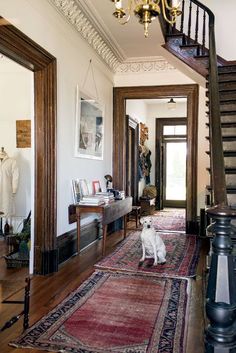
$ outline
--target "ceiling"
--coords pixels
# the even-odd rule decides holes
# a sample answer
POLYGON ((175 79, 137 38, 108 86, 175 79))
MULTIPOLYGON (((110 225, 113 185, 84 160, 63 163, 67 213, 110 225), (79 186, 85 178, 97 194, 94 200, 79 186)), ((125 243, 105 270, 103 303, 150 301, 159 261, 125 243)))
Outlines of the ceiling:
POLYGON ((125 60, 133 60, 137 58, 147 58, 161 56, 161 44, 164 44, 164 40, 161 31, 159 21, 158 19, 154 20, 152 24, 149 27, 149 34, 148 38, 144 38, 144 32, 143 25, 140 24, 135 16, 131 16, 130 22, 122 26, 112 14, 114 11, 114 3, 109 0, 76 0, 76 2, 80 8, 84 11, 86 15, 100 33, 101 35, 106 37, 107 40, 119 57, 121 62, 125 60))

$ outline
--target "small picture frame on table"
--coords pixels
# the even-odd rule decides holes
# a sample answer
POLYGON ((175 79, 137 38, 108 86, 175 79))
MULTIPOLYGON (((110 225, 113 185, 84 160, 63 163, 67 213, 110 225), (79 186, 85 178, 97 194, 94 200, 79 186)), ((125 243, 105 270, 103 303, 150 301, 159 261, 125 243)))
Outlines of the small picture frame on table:
POLYGON ((97 180, 92 182, 93 189, 93 193, 96 194, 96 193, 101 191, 100 181, 97 180))
POLYGON ((79 179, 73 179, 72 182, 72 190, 73 200, 74 204, 76 204, 80 202, 81 196, 80 184, 79 179))
POLYGON ((79 179, 79 180, 81 195, 82 199, 85 196, 89 195, 89 191, 87 181, 84 179, 79 179))

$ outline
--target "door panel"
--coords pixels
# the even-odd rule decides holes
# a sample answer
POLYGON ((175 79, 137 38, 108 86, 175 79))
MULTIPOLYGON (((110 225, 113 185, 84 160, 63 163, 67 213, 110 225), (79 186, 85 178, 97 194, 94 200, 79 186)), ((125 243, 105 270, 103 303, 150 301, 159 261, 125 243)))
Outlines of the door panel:
POLYGON ((165 146, 164 151, 165 151, 164 162, 164 197, 163 202, 164 206, 174 206, 185 207, 186 203, 186 141, 177 142, 173 141, 174 142, 165 142, 165 146))

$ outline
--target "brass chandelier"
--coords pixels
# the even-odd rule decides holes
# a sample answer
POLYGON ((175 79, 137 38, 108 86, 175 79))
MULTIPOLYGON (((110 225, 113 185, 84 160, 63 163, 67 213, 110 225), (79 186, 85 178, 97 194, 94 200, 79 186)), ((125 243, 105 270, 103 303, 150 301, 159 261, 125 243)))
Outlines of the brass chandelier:
POLYGON ((144 24, 144 34, 146 38, 148 35, 148 28, 150 24, 161 12, 165 20, 165 21, 172 25, 176 22, 178 16, 182 13, 180 9, 180 4, 182 0, 126 0, 127 6, 123 7, 122 0, 111 0, 115 6, 115 11, 113 14, 118 20, 122 24, 126 24, 130 19, 132 12, 133 12, 135 16, 139 18, 139 23, 144 24))

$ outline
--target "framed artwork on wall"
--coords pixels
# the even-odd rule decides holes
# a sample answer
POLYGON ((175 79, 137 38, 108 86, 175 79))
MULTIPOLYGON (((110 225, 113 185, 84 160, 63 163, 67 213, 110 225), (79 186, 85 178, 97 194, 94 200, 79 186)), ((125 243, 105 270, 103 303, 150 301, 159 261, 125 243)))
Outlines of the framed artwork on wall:
POLYGON ((76 110, 75 143, 75 156, 85 158, 101 160, 103 159, 104 139, 104 114, 103 107, 99 103, 79 91, 79 90, 77 85, 76 96, 76 110))

